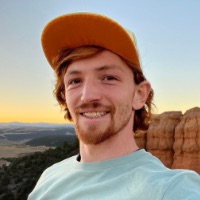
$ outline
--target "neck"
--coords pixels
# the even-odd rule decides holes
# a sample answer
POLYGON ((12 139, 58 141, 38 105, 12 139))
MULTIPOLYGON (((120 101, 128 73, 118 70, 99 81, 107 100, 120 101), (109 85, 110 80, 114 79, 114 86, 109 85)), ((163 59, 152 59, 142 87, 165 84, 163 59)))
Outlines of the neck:
POLYGON ((115 158, 128 154, 137 150, 139 148, 138 147, 134 139, 133 134, 131 131, 129 134, 125 133, 120 133, 105 141, 97 145, 87 145, 81 142, 80 141, 80 146, 81 162, 94 162, 107 160, 115 158))

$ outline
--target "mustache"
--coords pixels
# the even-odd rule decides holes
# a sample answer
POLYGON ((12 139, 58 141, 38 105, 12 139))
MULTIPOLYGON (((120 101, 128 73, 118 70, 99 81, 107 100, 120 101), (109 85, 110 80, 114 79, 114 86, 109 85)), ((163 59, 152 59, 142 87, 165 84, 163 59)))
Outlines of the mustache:
POLYGON ((101 109, 110 111, 113 110, 112 106, 107 106, 102 104, 98 102, 93 102, 85 103, 85 102, 81 104, 75 108, 76 113, 80 113, 78 112, 86 109, 97 109, 101 108, 101 109))
POLYGON ((90 108, 97 108, 102 107, 102 103, 101 105, 99 102, 93 102, 89 103, 82 103, 80 106, 81 109, 90 108))

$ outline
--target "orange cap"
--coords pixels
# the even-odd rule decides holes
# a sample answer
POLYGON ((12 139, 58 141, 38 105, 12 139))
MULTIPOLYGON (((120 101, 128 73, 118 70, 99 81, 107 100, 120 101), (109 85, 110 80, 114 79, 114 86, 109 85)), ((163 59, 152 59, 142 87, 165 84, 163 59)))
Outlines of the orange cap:
POLYGON ((102 47, 115 53, 121 56, 133 64, 135 67, 140 69, 140 65, 139 58, 136 45, 136 41, 133 33, 125 29, 119 24, 113 20, 107 17, 98 14, 90 13, 74 13, 70 14, 67 14, 56 18, 49 22, 45 27, 42 33, 41 41, 43 50, 46 57, 49 63, 54 70, 55 67, 53 61, 58 54, 61 49, 66 48, 73 48, 83 46, 93 45, 102 47))

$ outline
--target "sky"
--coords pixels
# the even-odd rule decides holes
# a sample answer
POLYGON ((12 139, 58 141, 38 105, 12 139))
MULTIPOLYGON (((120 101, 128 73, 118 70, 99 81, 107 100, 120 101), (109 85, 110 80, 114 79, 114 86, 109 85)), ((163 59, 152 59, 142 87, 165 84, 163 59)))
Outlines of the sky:
POLYGON ((155 94, 154 101, 156 106, 154 113, 159 114, 168 111, 180 111, 183 113, 187 110, 200 105, 200 0, 168 0, 164 1, 156 0, 62 0, 33 0, 29 1, 25 0, 1 0, 0 3, 0 122, 38 122, 65 123, 62 112, 53 95, 53 92, 55 80, 53 71, 48 64, 41 48, 40 39, 43 28, 52 19, 60 15, 75 12, 91 12, 105 15, 115 20, 123 26, 135 33, 137 40, 138 47, 143 70, 146 77, 150 81, 155 94))

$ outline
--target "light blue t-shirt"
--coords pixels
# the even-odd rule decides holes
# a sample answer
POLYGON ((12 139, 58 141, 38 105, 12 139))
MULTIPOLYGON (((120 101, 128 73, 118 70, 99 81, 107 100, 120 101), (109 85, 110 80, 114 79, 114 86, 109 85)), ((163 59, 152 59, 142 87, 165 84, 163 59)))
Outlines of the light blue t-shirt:
POLYGON ((142 149, 132 153, 121 157, 101 162, 83 163, 77 161, 77 155, 56 164, 45 170, 31 194, 29 196, 28 200, 200 200, 200 176, 195 172, 187 170, 172 170, 167 168, 154 156, 142 149))

